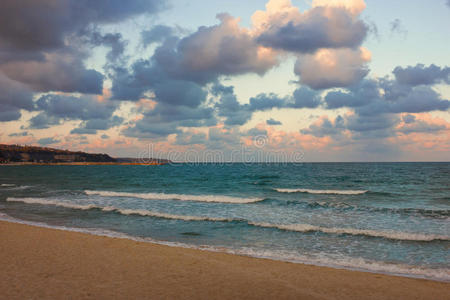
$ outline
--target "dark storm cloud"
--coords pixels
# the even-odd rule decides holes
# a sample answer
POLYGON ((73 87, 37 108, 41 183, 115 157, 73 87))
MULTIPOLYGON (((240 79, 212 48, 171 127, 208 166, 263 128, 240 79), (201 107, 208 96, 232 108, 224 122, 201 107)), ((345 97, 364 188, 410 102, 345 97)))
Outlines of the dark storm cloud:
POLYGON ((165 1, 159 0, 133 0, 129 1, 115 0, 62 0, 58 1, 48 0, 26 0, 22 1, 10 0, 1 0, 0 5, 0 39, 6 48, 22 51, 46 51, 63 47, 68 34, 75 34, 84 29, 91 24, 103 24, 120 22, 134 15, 145 13, 156 13, 165 7, 165 1))
POLYGON ((257 38, 258 42, 265 46, 283 50, 301 53, 312 53, 321 48, 355 48, 362 44, 368 32, 368 28, 363 21, 354 18, 350 11, 344 8, 336 7, 315 7, 310 10, 299 20, 295 22, 291 21, 286 24, 273 24, 257 38))
POLYGON ((0 104, 0 122, 5 122, 14 121, 20 119, 21 115, 20 111, 16 108, 0 104))
POLYGON ((34 90, 41 92, 58 91, 70 93, 75 92, 91 94, 101 94, 103 85, 104 76, 100 73, 94 70, 85 68, 83 62, 83 57, 79 56, 79 53, 63 50, 65 51, 59 51, 47 56, 45 61, 11 62, 1 65, 0 63, 0 69, 5 75, 14 80, 24 83, 34 90))
POLYGON ((436 84, 442 82, 450 85, 450 67, 445 67, 441 68, 433 64, 427 67, 422 64, 418 64, 415 66, 409 66, 405 68, 400 67, 396 67, 393 72, 398 82, 398 83, 408 85, 414 86, 421 85, 429 85, 436 84))
POLYGON ((0 121, 11 121, 18 120, 21 116, 20 109, 30 110, 34 110, 34 105, 32 99, 32 93, 22 84, 16 81, 10 79, 0 73, 0 121))
POLYGON ((95 45, 102 44, 111 48, 107 59, 115 60, 122 52, 124 43, 118 34, 106 34, 95 39, 85 39, 96 26, 120 22, 132 16, 147 13, 156 13, 165 7, 165 0, 133 0, 129 1, 115 0, 63 0, 59 1, 47 0, 26 0, 22 1, 4 0, 0 3, 0 71, 12 79, 22 82, 38 92, 58 91, 71 93, 75 92, 93 94, 101 94, 103 83, 103 75, 94 70, 88 69, 84 66, 84 61, 88 56, 86 49, 90 44, 95 45))
POLYGON ((272 118, 267 120, 266 119, 266 124, 271 126, 282 125, 282 122, 276 120, 272 118))

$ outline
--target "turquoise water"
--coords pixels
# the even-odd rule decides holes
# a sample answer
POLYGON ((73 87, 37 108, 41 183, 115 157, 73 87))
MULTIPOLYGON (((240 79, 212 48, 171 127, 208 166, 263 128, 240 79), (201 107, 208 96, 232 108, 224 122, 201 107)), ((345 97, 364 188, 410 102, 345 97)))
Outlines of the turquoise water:
POLYGON ((281 260, 450 281, 450 163, 308 163, 302 164, 182 164, 155 166, 0 166, 0 218, 38 225, 140 239, 174 245, 199 248, 281 260))

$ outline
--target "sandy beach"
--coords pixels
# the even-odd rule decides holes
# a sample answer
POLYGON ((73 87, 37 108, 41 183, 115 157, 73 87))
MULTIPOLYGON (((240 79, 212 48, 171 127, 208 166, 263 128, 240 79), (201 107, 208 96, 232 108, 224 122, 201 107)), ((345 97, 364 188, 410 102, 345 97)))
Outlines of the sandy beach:
POLYGON ((34 227, 19 224, 0 222, 0 255, 1 259, 0 278, 0 299, 156 299, 160 298, 207 299, 420 299, 449 299, 450 284, 432 281, 296 264, 189 249, 178 248, 120 239, 94 236, 86 234, 34 227))

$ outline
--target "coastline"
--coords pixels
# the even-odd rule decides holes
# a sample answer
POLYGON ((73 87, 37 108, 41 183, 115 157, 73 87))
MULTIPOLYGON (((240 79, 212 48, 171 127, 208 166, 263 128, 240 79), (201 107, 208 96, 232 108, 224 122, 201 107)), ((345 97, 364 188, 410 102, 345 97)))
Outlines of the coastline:
POLYGON ((132 163, 124 162, 126 163, 114 162, 108 162, 104 163, 100 162, 80 162, 58 163, 35 163, 23 162, 20 162, 16 163, 8 163, 0 164, 0 166, 114 166, 119 165, 132 166, 136 165, 143 166, 155 166, 164 165, 168 163, 132 163))
POLYGON ((167 246, 124 239, 89 235, 84 233, 65 231, 0 221, 0 254, 2 258, 2 267, 0 271, 0 288, 4 297, 8 299, 38 298, 43 299, 72 298, 88 299, 109 298, 176 298, 201 299, 210 298, 229 299, 233 298, 262 299, 274 298, 291 299, 445 299, 448 295, 449 283, 377 274, 284 262, 213 252, 167 246))

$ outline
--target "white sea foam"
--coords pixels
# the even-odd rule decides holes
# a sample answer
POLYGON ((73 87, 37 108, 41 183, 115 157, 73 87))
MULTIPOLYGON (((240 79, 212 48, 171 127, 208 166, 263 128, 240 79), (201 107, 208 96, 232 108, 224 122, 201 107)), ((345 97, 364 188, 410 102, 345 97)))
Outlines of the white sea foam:
POLYGON ((284 251, 244 248, 230 251, 229 253, 269 259, 278 260, 311 265, 330 267, 341 269, 346 269, 369 272, 417 278, 423 278, 447 282, 450 282, 450 270, 445 268, 435 269, 401 264, 367 260, 362 258, 355 258, 343 256, 335 257, 316 256, 312 257, 284 251))
POLYGON ((282 193, 299 193, 320 194, 329 194, 350 195, 355 195, 364 194, 368 192, 367 190, 324 190, 304 189, 283 189, 277 188, 276 191, 282 193))
POLYGON ((394 240, 429 242, 437 240, 450 241, 450 237, 442 235, 418 233, 399 232, 393 231, 381 231, 364 229, 342 228, 335 228, 316 226, 308 224, 277 224, 252 222, 240 219, 226 218, 220 218, 200 216, 177 215, 164 213, 141 209, 127 209, 110 206, 104 207, 91 204, 87 205, 76 204, 49 199, 35 198, 16 198, 8 197, 7 202, 19 202, 29 204, 49 205, 73 209, 84 210, 98 209, 107 212, 113 212, 125 215, 135 215, 186 221, 200 221, 223 222, 231 222, 236 221, 245 222, 252 226, 259 227, 280 229, 278 230, 292 231, 305 233, 310 232, 321 232, 331 234, 345 234, 359 236, 379 237, 394 240))
POLYGON ((88 195, 97 195, 105 197, 127 197, 144 199, 149 200, 174 200, 187 201, 206 202, 225 203, 242 204, 259 202, 265 200, 261 198, 245 198, 235 197, 220 195, 197 195, 175 194, 153 193, 132 193, 124 192, 102 191, 93 191, 87 190, 84 192, 88 195))
POLYGON ((341 228, 333 228, 317 226, 306 224, 290 224, 286 225, 265 223, 255 223, 249 222, 250 225, 261 227, 270 228, 276 228, 282 230, 300 232, 320 232, 332 234, 343 234, 384 238, 394 240, 413 241, 428 242, 437 240, 448 241, 450 240, 450 236, 446 236, 433 234, 413 233, 404 232, 388 231, 382 231, 363 229, 341 228))
POLYGON ((230 222, 234 219, 218 218, 198 216, 192 216, 178 215, 156 212, 148 210, 126 209, 118 208, 110 206, 104 207, 91 204, 89 205, 82 205, 48 199, 36 198, 14 198, 10 197, 6 199, 9 202, 19 202, 29 204, 34 204, 47 205, 81 210, 85 210, 98 209, 107 212, 115 212, 124 215, 133 215, 153 217, 160 218, 177 220, 190 221, 201 221, 224 222, 230 222))
POLYGON ((370 272, 417 278, 422 278, 446 282, 450 282, 450 271, 447 269, 436 269, 399 264, 393 264, 375 261, 370 261, 360 258, 341 257, 337 258, 321 257, 310 257, 284 251, 280 251, 259 249, 257 250, 249 248, 234 249, 223 247, 217 247, 205 245, 198 246, 182 243, 161 241, 148 238, 141 238, 114 231, 95 228, 79 228, 49 225, 45 223, 26 221, 15 218, 0 212, 0 220, 15 223, 38 227, 74 232, 78 232, 92 235, 117 238, 163 245, 174 247, 197 249, 201 251, 222 252, 253 257, 313 265, 370 272))
POLYGON ((1 184, 0 187, 13 187, 16 185, 14 184, 1 184))

